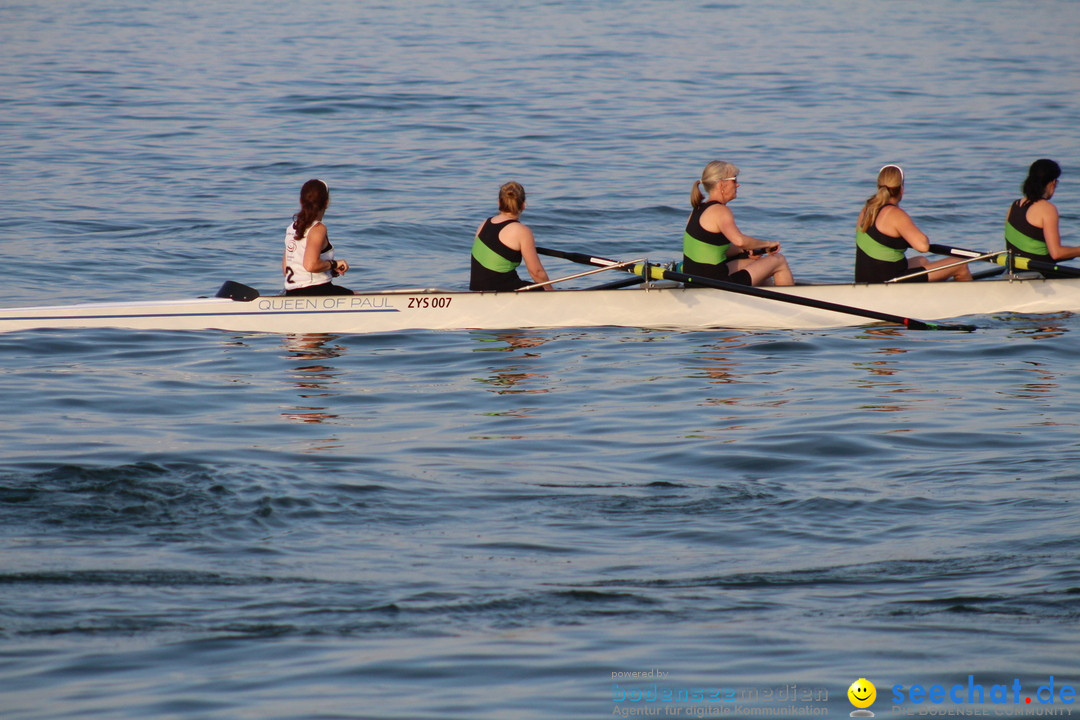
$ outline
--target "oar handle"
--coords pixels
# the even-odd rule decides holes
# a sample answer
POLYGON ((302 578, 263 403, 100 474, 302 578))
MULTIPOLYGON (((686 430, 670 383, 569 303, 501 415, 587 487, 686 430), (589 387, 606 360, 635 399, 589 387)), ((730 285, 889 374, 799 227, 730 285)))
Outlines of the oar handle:
MULTIPOLYGON (((940 255, 950 255, 958 257, 971 258, 976 258, 988 254, 983 252, 954 247, 938 244, 930 244, 929 248, 932 253, 940 255)), ((1003 253, 1007 251, 1000 251, 1003 253)))
POLYGON ((592 256, 582 253, 561 251, 542 247, 536 247, 536 251, 540 254, 564 259, 581 264, 591 265, 605 267, 619 264, 618 261, 592 256))

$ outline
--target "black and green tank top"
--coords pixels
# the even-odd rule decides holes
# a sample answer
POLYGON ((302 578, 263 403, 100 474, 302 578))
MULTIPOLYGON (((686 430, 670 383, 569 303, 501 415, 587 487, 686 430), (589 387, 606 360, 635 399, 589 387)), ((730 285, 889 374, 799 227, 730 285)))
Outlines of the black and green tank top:
POLYGON ((1008 213, 1005 225, 1004 235, 1007 249, 1019 255, 1030 259, 1047 260, 1049 255, 1049 251, 1046 245, 1044 231, 1028 222, 1026 215, 1032 204, 1022 197, 1012 204, 1008 213))
POLYGON ((878 229, 875 224, 866 230, 856 229, 855 282, 880 283, 906 274, 909 269, 905 253, 909 245, 902 237, 888 236, 878 229))
POLYGON ((493 291, 511 291, 530 283, 522 281, 516 271, 522 260, 521 253, 506 246, 499 239, 499 235, 503 228, 520 220, 512 219, 496 224, 490 218, 483 224, 472 245, 470 290, 493 291))
POLYGON ((720 280, 728 279, 729 271, 726 264, 729 260, 728 253, 731 243, 722 232, 708 231, 701 226, 700 219, 705 210, 716 204, 723 204, 718 201, 707 201, 694 208, 687 222, 683 238, 683 250, 684 254, 682 272, 720 280))

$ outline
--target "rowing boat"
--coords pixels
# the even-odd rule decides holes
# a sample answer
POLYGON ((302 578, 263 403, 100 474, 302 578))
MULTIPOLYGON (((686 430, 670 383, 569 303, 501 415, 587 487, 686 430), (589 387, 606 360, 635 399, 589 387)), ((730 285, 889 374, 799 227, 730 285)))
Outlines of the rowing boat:
MULTIPOLYGON (((351 296, 306 297, 237 295, 148 302, 137 301, 0 309, 0 332, 46 328, 118 328, 142 330, 218 330, 269 333, 377 333, 419 329, 434 330, 591 327, 608 326, 651 328, 815 329, 866 324, 866 317, 707 287, 689 287, 670 281, 650 281, 633 288, 564 290, 552 292, 476 292, 431 288, 419 288, 364 292, 351 296)), ((1051 279, 1011 276, 968 283, 816 284, 770 289, 775 294, 929 320, 1008 313, 1080 312, 1080 279, 1051 279)))

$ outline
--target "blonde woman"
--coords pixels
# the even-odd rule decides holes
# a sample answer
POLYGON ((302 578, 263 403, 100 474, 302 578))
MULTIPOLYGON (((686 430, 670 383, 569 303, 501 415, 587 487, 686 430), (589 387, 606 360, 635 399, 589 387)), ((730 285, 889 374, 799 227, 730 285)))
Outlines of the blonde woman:
POLYGON ((930 242, 927 236, 919 230, 910 217, 899 205, 904 193, 904 173, 898 165, 886 165, 879 172, 877 180, 877 192, 867 200, 857 219, 856 238, 855 282, 880 283, 920 270, 932 268, 932 272, 912 278, 911 282, 941 281, 952 278, 963 281, 972 280, 968 264, 943 267, 957 262, 953 257, 934 262, 922 256, 907 258, 905 252, 910 247, 919 252, 929 252, 930 242))
POLYGON ((766 285, 789 286, 795 283, 784 255, 779 254, 779 243, 757 239, 740 231, 727 204, 736 198, 739 186, 738 177, 739 169, 730 162, 712 161, 704 168, 700 180, 694 182, 690 197, 692 210, 683 235, 683 273, 748 285, 766 285), (763 251, 768 254, 753 255, 753 251, 763 251))
MULTIPOLYGON (((518 182, 508 182, 501 186, 498 198, 499 213, 487 219, 478 227, 472 248, 470 290, 479 291, 512 291, 530 284, 546 282, 549 278, 539 259, 532 231, 519 220, 525 208, 525 190, 518 182), (516 269, 523 260, 533 282, 523 281, 518 275, 516 269)), ((548 285, 543 288, 550 291, 552 286, 548 285)))

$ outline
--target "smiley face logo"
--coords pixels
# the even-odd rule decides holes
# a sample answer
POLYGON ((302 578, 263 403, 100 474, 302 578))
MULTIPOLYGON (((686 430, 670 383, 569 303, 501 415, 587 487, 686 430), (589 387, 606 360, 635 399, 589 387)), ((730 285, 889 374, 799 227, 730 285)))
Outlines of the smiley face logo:
POLYGON ((876 698, 876 688, 871 682, 864 678, 860 678, 849 686, 847 696, 854 707, 863 709, 867 708, 873 704, 876 698))

